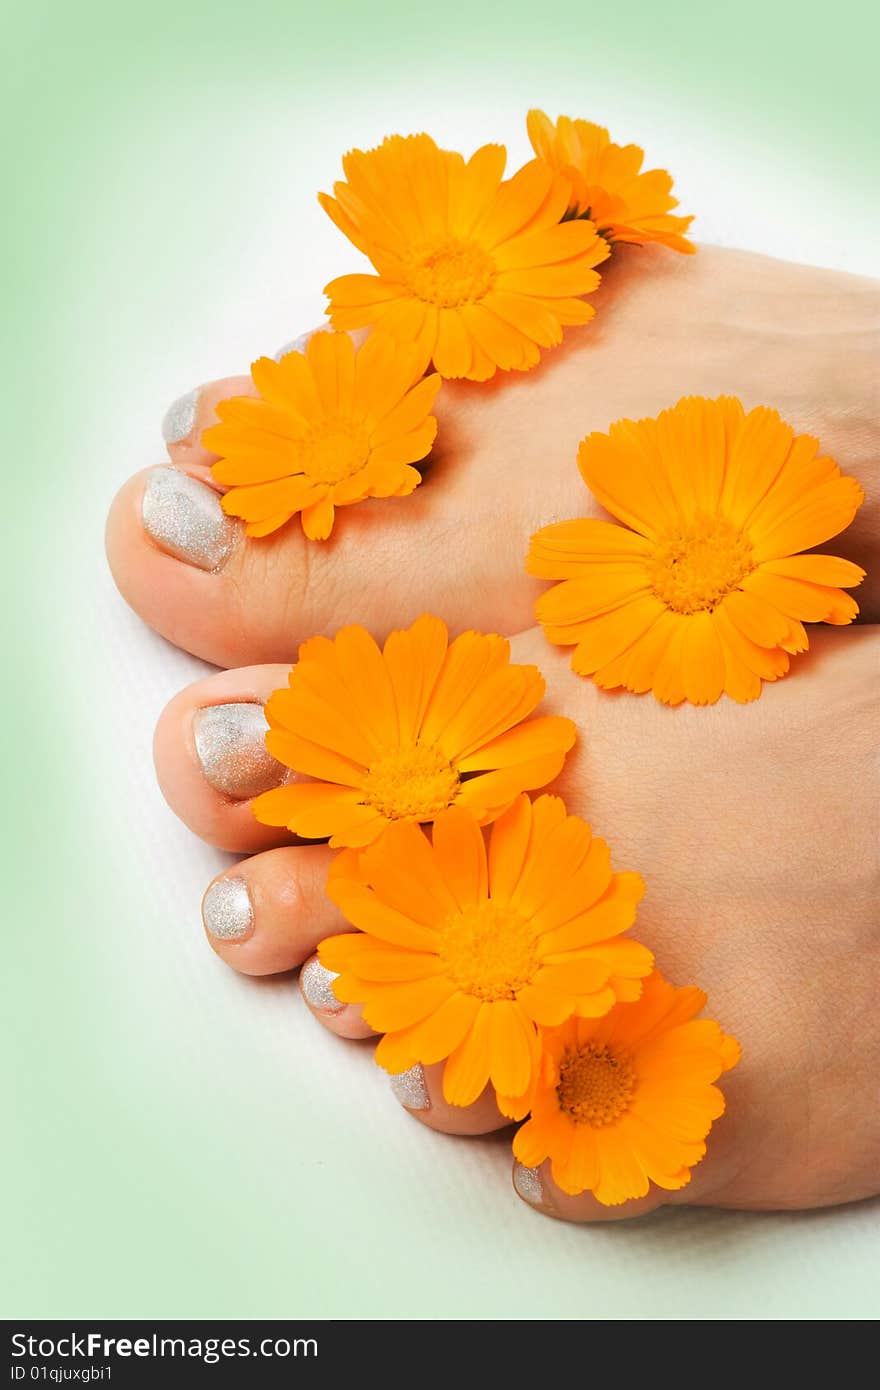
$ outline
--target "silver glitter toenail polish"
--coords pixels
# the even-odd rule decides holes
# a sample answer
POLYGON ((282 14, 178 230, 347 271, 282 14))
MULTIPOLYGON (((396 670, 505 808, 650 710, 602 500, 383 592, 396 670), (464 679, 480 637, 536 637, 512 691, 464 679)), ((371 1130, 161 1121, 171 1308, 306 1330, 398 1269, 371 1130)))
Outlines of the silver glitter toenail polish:
POLYGON ((229 703, 206 707, 196 711, 193 724, 195 748, 206 780, 216 790, 236 800, 247 800, 282 783, 288 770, 267 751, 264 740, 267 725, 262 705, 254 703, 229 703))
POLYGON ((325 1012, 338 1013, 346 1006, 337 998, 332 989, 332 983, 338 976, 324 967, 317 958, 313 958, 303 967, 300 977, 300 984, 302 992, 311 1007, 325 1012))
POLYGON ((159 467, 151 472, 145 486, 142 503, 142 517, 144 528, 157 544, 171 556, 207 571, 218 570, 232 552, 239 526, 223 513, 218 494, 182 471, 171 467, 159 467))
POLYGON ((232 941, 239 940, 250 934, 253 924, 253 910, 247 886, 242 878, 222 878, 215 881, 208 890, 202 903, 202 913, 206 928, 215 938, 232 941))
POLYGON ((514 1165, 513 1172, 513 1184, 517 1193, 523 1200, 532 1205, 542 1205, 544 1198, 543 1182, 538 1168, 527 1167, 517 1161, 514 1165))
POLYGON ((318 332, 330 331, 330 325, 323 324, 302 334, 290 342, 285 344, 273 354, 275 361, 280 361, 283 356, 294 351, 301 353, 305 351, 306 345, 314 334, 318 332))
POLYGON ((193 390, 175 400, 165 413, 161 425, 163 439, 167 444, 179 443, 191 433, 195 422, 199 391, 193 390))
POLYGON ((430 1109, 430 1101, 423 1068, 419 1063, 407 1071, 390 1077, 391 1090, 398 1101, 406 1108, 417 1111, 430 1109))

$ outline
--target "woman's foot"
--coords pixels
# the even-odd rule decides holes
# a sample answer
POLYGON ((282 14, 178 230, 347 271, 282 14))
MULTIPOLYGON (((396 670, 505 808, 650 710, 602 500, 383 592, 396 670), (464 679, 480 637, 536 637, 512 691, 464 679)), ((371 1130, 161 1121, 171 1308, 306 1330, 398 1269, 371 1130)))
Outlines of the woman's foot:
MULTIPOLYGON (((875 1191, 880 1144, 871 1092, 880 1048, 870 1009, 880 970, 870 911, 879 873, 870 828, 877 789, 870 763, 878 637, 873 629, 816 633, 794 679, 773 687, 755 706, 669 711, 648 698, 606 696, 568 671, 566 658, 530 627, 539 586, 522 568, 529 536, 539 525, 592 510, 574 463, 579 439, 623 415, 651 414, 688 392, 738 394, 747 406, 772 402, 798 431, 810 431, 869 494, 854 526, 831 547, 871 571, 858 596, 866 620, 878 620, 878 447, 872 410, 879 291, 868 282, 737 253, 705 249, 686 263, 644 250, 617 261, 596 298, 601 315, 532 373, 482 386, 448 384, 440 397, 441 441, 424 486, 409 500, 365 504, 342 518, 331 542, 309 545, 296 525, 267 540, 246 541, 206 483, 211 459, 198 442, 218 400, 248 390, 247 378, 214 383, 172 414, 168 429, 172 465, 130 479, 113 505, 107 547, 120 590, 144 619, 176 644, 223 667, 291 660, 301 639, 358 620, 380 636, 431 609, 451 625, 517 634, 516 659, 535 661, 548 677, 550 709, 570 714, 587 733, 558 790, 610 840, 618 863, 641 870, 650 884, 638 927, 671 978, 705 986, 716 1016, 744 1042, 745 1060, 727 1085, 730 1106, 690 1187, 673 1200, 740 1206, 809 1206, 849 1200, 875 1191), (731 775, 717 777, 720 748, 731 775)), ((259 706, 286 677, 287 665, 225 671, 184 691, 167 709, 157 730, 156 759, 163 790, 176 811, 203 839, 252 857, 220 877, 205 895, 205 920, 213 949, 238 969, 257 975, 292 968, 311 957, 318 941, 341 925, 323 891, 330 850, 289 844, 289 836, 256 823, 248 800, 285 776, 264 752, 259 706)), ((484 1132, 502 1123, 490 1095, 465 1112, 445 1106, 432 1073, 418 1070, 396 1086, 399 1096, 427 1125, 452 1132, 484 1132)), ((542 1173, 517 1172, 519 1195, 572 1220, 607 1215, 588 1198, 565 1198, 542 1173)), ((318 967, 303 970, 303 989, 317 1018, 344 1036, 364 1036, 356 1011, 336 1008, 318 967)), ((654 1197, 609 1213, 631 1216, 653 1204, 654 1197)))
MULTIPOLYGON (((880 980, 875 904, 880 873, 874 831, 879 772, 872 756, 880 704, 877 689, 880 631, 866 628, 818 631, 796 679, 779 683, 753 705, 671 710, 650 699, 608 696, 569 672, 566 660, 533 629, 513 639, 513 660, 539 663, 549 682, 543 710, 569 715, 585 733, 554 788, 610 842, 615 865, 640 870, 648 885, 636 928, 671 979, 707 989, 712 1014, 743 1043, 743 1061, 725 1084, 729 1105, 689 1186, 673 1196, 654 1189, 645 1200, 606 1210, 588 1196, 566 1197, 544 1172, 515 1169, 515 1188, 524 1199, 566 1220, 611 1219, 639 1214, 665 1201, 757 1208, 819 1206, 857 1199, 878 1190, 880 1126, 874 1101, 880 1044, 873 1006, 880 980)), ((306 964, 300 979, 306 1002, 323 1026, 348 1039, 370 1035, 355 1008, 338 1005, 314 953, 320 939, 346 926, 323 890, 332 850, 299 844, 253 820, 247 796, 280 781, 286 770, 264 757, 258 705, 287 678, 286 666, 223 672, 194 684, 173 700, 160 719, 155 744, 159 781, 172 808, 198 835, 249 856, 210 884, 202 906, 207 936, 215 952, 238 971, 259 976, 306 964)), ((506 1125, 488 1091, 468 1110, 449 1106, 440 1095, 440 1068, 416 1068, 391 1085, 401 1102, 427 1126, 452 1134, 481 1134, 506 1125)))
POLYGON ((223 516, 216 493, 206 482, 212 457, 198 442, 220 399, 253 390, 248 377, 212 383, 169 413, 169 466, 138 474, 122 487, 109 518, 107 538, 111 568, 124 596, 145 621, 177 645, 220 666, 289 660, 303 638, 357 620, 379 637, 428 610, 442 614, 452 627, 518 632, 534 623, 534 601, 543 586, 524 573, 530 535, 544 524, 568 517, 603 514, 580 480, 575 458, 581 437, 623 416, 653 415, 685 394, 736 394, 746 406, 773 404, 796 431, 818 434, 823 449, 863 484, 868 496, 854 524, 831 549, 870 570, 858 596, 865 619, 880 619, 880 577, 868 562, 880 525, 880 442, 876 420, 876 363, 880 291, 871 281, 706 247, 695 258, 668 257, 659 248, 640 248, 616 259, 596 297, 598 316, 529 374, 506 374, 489 384, 447 383, 436 403, 441 430, 425 483, 411 496, 345 509, 329 542, 308 543, 295 523, 266 539, 246 540, 241 525, 223 516))

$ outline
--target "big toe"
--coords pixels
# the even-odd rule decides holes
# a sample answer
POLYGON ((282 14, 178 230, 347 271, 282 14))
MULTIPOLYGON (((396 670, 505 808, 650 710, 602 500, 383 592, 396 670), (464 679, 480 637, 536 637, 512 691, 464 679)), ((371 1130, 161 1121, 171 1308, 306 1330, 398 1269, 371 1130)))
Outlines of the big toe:
POLYGON ((525 573, 523 561, 533 518, 503 461, 504 488, 497 488, 498 461, 492 453, 493 428, 479 425, 472 396, 447 386, 435 408, 440 422, 439 439, 425 465, 426 479, 411 495, 369 499, 340 509, 328 540, 307 540, 297 515, 268 536, 246 536, 244 523, 225 513, 211 467, 218 459, 202 442, 222 400, 256 394, 250 376, 212 382, 180 397, 167 412, 162 426, 171 462, 136 474, 123 485, 112 506, 107 527, 107 550, 111 569, 124 598, 147 623, 183 649, 223 667, 292 659, 300 640, 358 621, 380 638, 429 611, 440 612, 453 630, 472 627, 512 634, 529 626, 539 584, 525 573))

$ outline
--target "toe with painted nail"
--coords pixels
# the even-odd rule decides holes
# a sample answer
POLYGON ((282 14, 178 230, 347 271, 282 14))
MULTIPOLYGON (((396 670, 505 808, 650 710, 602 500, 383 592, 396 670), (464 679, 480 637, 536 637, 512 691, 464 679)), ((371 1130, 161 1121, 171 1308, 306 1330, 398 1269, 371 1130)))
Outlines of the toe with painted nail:
POLYGON ((513 1170, 512 1179, 514 1188, 518 1196, 530 1205, 538 1207, 543 1205, 545 1201, 545 1191, 539 1168, 527 1167, 516 1160, 513 1170))
POLYGON ((414 1111, 425 1111, 430 1109, 430 1100, 423 1067, 418 1063, 407 1071, 390 1077, 391 1090, 396 1099, 407 1109, 414 1111))
POLYGON ((247 883, 241 878, 219 878, 211 885, 205 895, 202 906, 203 919, 208 932, 217 939, 224 941, 242 941, 253 932, 254 914, 247 883))
POLYGON ((240 526, 223 513, 218 494, 211 488, 197 481, 178 468, 160 467, 151 471, 144 488, 142 504, 142 522, 147 533, 160 548, 173 557, 206 571, 215 571, 221 568, 232 552, 240 526))
POLYGON ((161 426, 163 439, 168 444, 182 443, 192 432, 195 423, 199 396, 198 390, 193 390, 176 399, 165 413, 161 426))
POLYGON ((300 988, 308 1004, 315 1010, 327 1013, 338 1014, 346 1007, 336 996, 332 988, 333 981, 337 978, 337 974, 326 969, 317 958, 313 958, 303 967, 300 977, 300 988))
POLYGON ((205 778, 214 789, 235 800, 247 800, 278 786, 285 780, 288 770, 270 754, 265 745, 266 722, 262 705, 255 703, 224 703, 196 710, 193 722, 193 733, 196 752, 205 778))

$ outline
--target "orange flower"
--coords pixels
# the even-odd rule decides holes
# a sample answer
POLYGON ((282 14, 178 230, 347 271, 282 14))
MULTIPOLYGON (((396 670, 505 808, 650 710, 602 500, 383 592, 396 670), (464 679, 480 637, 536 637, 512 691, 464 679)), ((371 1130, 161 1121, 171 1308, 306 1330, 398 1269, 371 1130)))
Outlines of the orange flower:
POLYGON ((850 523, 864 496, 859 484, 818 452, 815 438, 795 435, 774 410, 762 406, 746 413, 737 399, 688 397, 655 419, 618 421, 607 434, 593 433, 580 444, 579 470, 600 503, 630 529, 592 518, 546 526, 533 537, 527 567, 532 575, 564 581, 540 597, 536 611, 550 641, 575 647, 571 666, 607 689, 622 687, 640 693, 651 689, 663 703, 713 704, 723 692, 743 703, 760 695, 762 680, 776 680, 789 669, 789 654, 805 651, 809 643, 802 621, 848 624, 859 608, 840 588, 859 585, 865 572, 851 562, 826 555, 796 553, 827 541, 850 523))
POLYGON ((280 787, 257 797, 252 806, 258 820, 310 839, 329 838, 331 846, 366 846, 394 821, 431 822, 439 812, 454 804, 471 809, 482 824, 498 817, 522 791, 544 786, 558 774, 575 739, 574 723, 563 717, 530 717, 544 694, 545 684, 536 667, 510 664, 509 642, 498 636, 467 632, 450 643, 444 622, 425 614, 408 629, 391 633, 382 651, 362 626, 344 627, 333 640, 318 636, 302 645, 287 688, 275 691, 266 705, 268 750, 287 767, 318 780, 280 787))
POLYGON ((594 267, 606 259, 610 250, 589 222, 560 224, 569 201, 569 180, 536 159, 502 183, 506 154, 503 146, 484 145, 467 163, 459 153, 441 150, 427 134, 391 137, 375 150, 352 150, 343 161, 347 181, 335 184, 335 197, 319 194, 322 206, 347 237, 369 258, 378 273, 345 275, 326 286, 331 322, 340 329, 376 327, 400 341, 414 343, 443 377, 487 380, 498 368, 528 370, 540 360, 541 349, 559 344, 564 325, 587 323, 595 311, 579 297, 596 289, 599 279, 594 267))
POLYGON ((666 170, 641 170, 645 152, 636 145, 620 146, 610 141, 608 130, 589 122, 560 116, 556 125, 540 110, 531 110, 526 121, 534 152, 553 169, 562 171, 571 179, 572 191, 568 213, 572 217, 588 217, 609 242, 659 242, 679 252, 693 253, 697 248, 683 236, 694 218, 670 215, 670 210, 678 206, 678 200, 671 196, 672 180, 666 170))
POLYGON ((386 1035, 377 1046, 376 1061, 393 1074, 446 1059, 442 1089, 450 1104, 471 1105, 491 1081, 504 1114, 524 1116, 538 1061, 538 1024, 558 1024, 573 1015, 592 1019, 607 1012, 618 999, 636 999, 653 964, 650 951, 620 935, 632 925, 644 884, 637 873, 611 873, 608 847, 556 797, 543 795, 533 803, 523 794, 492 827, 488 851, 476 815, 460 806, 441 813, 434 822, 433 844, 415 824, 393 826, 369 850, 341 854, 331 868, 327 892, 359 932, 329 938, 318 947, 322 964, 339 975, 332 986, 341 1001, 362 1003, 365 1020, 386 1035))
POLYGON ((619 1004, 601 1019, 573 1019, 559 1027, 541 1031, 542 1059, 530 1117, 513 1138, 513 1154, 525 1166, 535 1168, 550 1157, 554 1183, 572 1196, 588 1190, 604 1205, 616 1205, 647 1194, 650 1182, 667 1190, 677 1190, 689 1183, 692 1168, 705 1156, 708 1130, 725 1109, 724 1097, 713 1082, 740 1060, 740 1046, 713 1021, 693 1018, 705 1006, 706 995, 696 987, 674 988, 655 971, 645 983, 639 1001, 619 1004))
POLYGON ((325 540, 333 529, 335 509, 369 497, 408 496, 421 482, 421 475, 412 465, 430 453, 438 422, 430 413, 441 382, 437 374, 420 381, 424 365, 412 346, 371 339, 357 352, 348 334, 320 332, 311 337, 304 352, 291 351, 278 362, 264 357, 253 364, 251 374, 259 396, 237 397, 221 402, 216 409, 221 422, 202 432, 203 444, 222 456, 212 469, 214 480, 231 488, 221 500, 226 513, 245 519, 247 535, 264 536, 278 529, 298 512, 309 539, 325 540))

